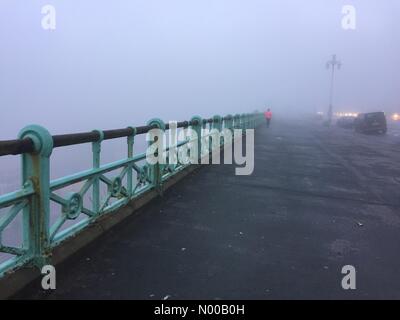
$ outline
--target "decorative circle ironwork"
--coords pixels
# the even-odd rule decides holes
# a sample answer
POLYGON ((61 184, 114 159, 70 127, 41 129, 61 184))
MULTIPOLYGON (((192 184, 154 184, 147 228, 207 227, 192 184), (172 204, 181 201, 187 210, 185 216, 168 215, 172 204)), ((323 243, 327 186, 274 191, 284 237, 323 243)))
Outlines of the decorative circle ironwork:
POLYGON ((70 196, 67 203, 66 213, 67 217, 69 220, 73 220, 77 218, 80 214, 82 209, 82 198, 80 194, 78 193, 74 193, 70 195, 70 196))
POLYGON ((114 197, 118 196, 120 194, 122 187, 122 182, 120 177, 116 177, 112 182, 111 189, 111 195, 114 197))

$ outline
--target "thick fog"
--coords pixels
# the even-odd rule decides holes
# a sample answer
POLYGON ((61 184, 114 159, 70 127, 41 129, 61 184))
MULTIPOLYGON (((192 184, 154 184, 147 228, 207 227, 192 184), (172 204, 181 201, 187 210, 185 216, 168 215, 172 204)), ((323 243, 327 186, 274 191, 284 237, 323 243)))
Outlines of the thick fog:
POLYGON ((20 128, 28 124, 37 123, 45 126, 54 134, 94 129, 109 129, 142 124, 148 119, 155 116, 168 120, 184 120, 195 114, 208 117, 214 114, 242 113, 270 107, 277 113, 293 111, 306 112, 325 111, 328 105, 330 74, 325 64, 335 52, 343 65, 336 75, 334 102, 335 109, 357 111, 379 109, 393 111, 400 107, 400 76, 397 71, 400 63, 400 2, 396 0, 375 1, 265 0, 137 0, 102 1, 96 0, 74 1, 48 0, 44 1, 0 0, 0 135, 1 139, 15 138, 20 128), (56 30, 45 30, 42 26, 42 7, 48 4, 54 6, 56 13, 56 30), (356 30, 342 29, 343 5, 352 5, 356 10, 356 30))
MULTIPOLYGON (((347 2, 336 0, 125 0, 0 0, 0 140, 15 139, 20 129, 29 124, 42 124, 53 134, 69 133, 97 129, 112 129, 145 124, 148 119, 158 117, 164 120, 188 120, 194 115, 206 117, 271 109, 278 117, 307 115, 328 109, 331 76, 325 65, 334 53, 342 63, 342 68, 336 71, 333 103, 335 111, 353 112, 382 110, 389 112, 400 111, 400 76, 398 70, 400 63, 400 2, 396 0, 377 1, 355 0, 347 2), (349 20, 349 12, 342 11, 345 4, 354 9, 349 20)), ((51 157, 50 174, 52 179, 90 168, 92 164, 91 145, 83 145, 54 149, 51 157)), ((0 195, 21 188, 20 156, 0 157, 0 195)), ((101 164, 126 157, 126 139, 102 142, 101 164)), ((2 238, 14 242, 21 238, 21 225, 16 219, 2 238)), ((135 139, 135 153, 146 144, 143 135, 135 139)), ((59 213, 52 203, 50 219, 55 219, 59 213)), ((80 185, 75 184, 63 191, 79 191, 80 185)), ((0 263, 5 255, 0 254, 0 263)))

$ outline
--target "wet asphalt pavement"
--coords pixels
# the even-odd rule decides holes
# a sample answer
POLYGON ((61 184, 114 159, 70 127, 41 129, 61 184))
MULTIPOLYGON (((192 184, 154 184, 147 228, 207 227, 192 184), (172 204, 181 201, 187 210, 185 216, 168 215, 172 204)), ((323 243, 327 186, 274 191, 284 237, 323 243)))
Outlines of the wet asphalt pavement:
POLYGON ((256 133, 255 158, 255 170, 252 176, 235 176, 233 165, 205 166, 184 179, 165 193, 163 197, 156 199, 61 265, 57 267, 57 289, 51 293, 41 292, 38 281, 19 294, 17 298, 76 299, 348 299, 400 299, 400 138, 394 129, 385 136, 363 135, 335 127, 328 129, 311 120, 303 123, 274 119, 269 130, 263 127, 256 133), (353 265, 356 269, 356 290, 344 291, 341 286, 343 265, 353 265))

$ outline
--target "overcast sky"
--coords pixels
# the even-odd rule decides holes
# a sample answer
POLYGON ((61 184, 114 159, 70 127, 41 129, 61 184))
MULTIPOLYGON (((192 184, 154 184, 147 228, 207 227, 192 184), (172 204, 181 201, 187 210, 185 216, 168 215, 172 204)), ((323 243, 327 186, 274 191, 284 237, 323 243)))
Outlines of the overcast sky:
POLYGON ((167 120, 184 120, 195 114, 208 117, 214 114, 242 113, 269 106, 276 112, 325 110, 328 104, 329 74, 325 64, 333 53, 337 54, 343 65, 336 78, 334 106, 338 110, 394 110, 400 107, 400 0, 360 0, 356 1, 318 0, 111 0, 0 0, 0 139, 14 138, 25 124, 36 123, 44 125, 53 133, 59 133, 115 128, 142 124, 154 115, 167 120), (356 30, 342 29, 342 5, 353 5, 357 11, 356 30), (42 5, 51 4, 56 10, 56 30, 42 29, 42 5))

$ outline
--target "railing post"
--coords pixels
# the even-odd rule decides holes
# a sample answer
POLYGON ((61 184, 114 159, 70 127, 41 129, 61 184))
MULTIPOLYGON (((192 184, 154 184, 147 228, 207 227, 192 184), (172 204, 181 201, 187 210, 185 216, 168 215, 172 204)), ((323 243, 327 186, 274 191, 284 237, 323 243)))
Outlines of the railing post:
MULTIPOLYGON (((202 148, 207 144, 209 137, 207 137, 203 136, 206 134, 205 131, 207 127, 208 123, 206 119, 203 119, 202 122, 201 126, 202 128, 202 132, 205 134, 203 135, 202 136, 202 145, 201 143, 202 148)), ((201 159, 203 155, 202 154, 202 150, 200 151, 201 159)))
POLYGON ((49 252, 49 228, 50 206, 50 157, 53 147, 53 139, 47 129, 37 125, 32 125, 26 127, 19 132, 19 139, 29 138, 33 141, 35 152, 22 154, 22 184, 31 182, 36 193, 32 197, 29 205, 23 209, 23 247, 28 250, 28 255, 33 261, 34 265, 40 268, 47 263, 49 252))
MULTIPOLYGON (((103 131, 99 130, 93 130, 93 132, 97 132, 99 135, 99 140, 92 142, 92 163, 93 169, 97 169, 100 167, 101 147, 101 143, 104 139, 104 135, 103 131)), ((97 216, 100 212, 100 180, 98 176, 93 177, 92 194, 92 209, 93 211, 97 216)))
MULTIPOLYGON (((128 153, 127 155, 129 160, 133 158, 133 156, 134 138, 136 134, 136 128, 132 127, 128 127, 131 128, 133 132, 132 135, 131 135, 127 137, 128 153)), ((129 197, 132 197, 133 185, 133 183, 132 178, 133 180, 132 164, 130 164, 127 173, 127 185, 129 197)))
MULTIPOLYGON (((154 164, 149 164, 149 177, 153 187, 156 189, 159 194, 162 194, 162 179, 163 165, 158 161, 154 164)), ((160 119, 156 118, 148 121, 147 124, 149 126, 154 126, 158 129, 164 134, 165 128, 165 123, 160 119)), ((158 140, 157 136, 153 136, 150 130, 150 136, 148 142, 148 147, 158 140)), ((161 151, 161 157, 163 157, 164 147, 164 141, 161 141, 161 147, 157 151, 155 155, 158 158, 161 151)))
MULTIPOLYGON (((213 118, 213 124, 212 128, 218 130, 219 134, 221 133, 222 129, 222 117, 219 115, 214 115, 213 118)), ((215 144, 216 148, 220 146, 221 144, 221 138, 219 142, 218 140, 218 144, 216 140, 215 144)), ((212 139, 214 140, 214 138, 212 139)), ((212 142, 214 143, 214 141, 212 142)))
POLYGON ((222 120, 221 116, 217 115, 214 115, 213 118, 213 129, 217 129, 217 130, 221 131, 222 124, 222 120))
POLYGON ((234 117, 234 129, 239 129, 240 127, 240 116, 239 114, 235 114, 234 117))
POLYGON ((244 135, 246 131, 245 130, 247 125, 246 120, 246 114, 242 114, 241 117, 241 126, 242 132, 244 135))
POLYGON ((208 123, 209 136, 208 137, 209 140, 208 141, 209 151, 208 149, 209 153, 210 158, 211 157, 213 149, 212 147, 213 147, 212 145, 213 141, 211 133, 213 128, 213 123, 212 121, 208 123))
MULTIPOLYGON (((224 159, 230 159, 226 157, 232 154, 233 149, 234 133, 234 119, 232 115, 228 114, 223 118, 224 123, 223 130, 223 145, 224 159), (229 130, 230 136, 226 134, 229 130)), ((230 161, 228 160, 229 163, 233 163, 230 161)))
POLYGON ((191 129, 195 132, 196 132, 197 137, 197 141, 198 159, 198 164, 202 163, 201 162, 202 135, 202 118, 199 116, 193 116, 191 120, 191 122, 196 122, 197 124, 191 126, 191 129))
POLYGON ((224 119, 224 128, 228 129, 232 131, 233 127, 233 118, 231 114, 228 114, 224 119))

